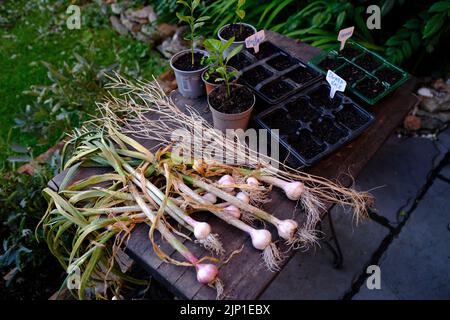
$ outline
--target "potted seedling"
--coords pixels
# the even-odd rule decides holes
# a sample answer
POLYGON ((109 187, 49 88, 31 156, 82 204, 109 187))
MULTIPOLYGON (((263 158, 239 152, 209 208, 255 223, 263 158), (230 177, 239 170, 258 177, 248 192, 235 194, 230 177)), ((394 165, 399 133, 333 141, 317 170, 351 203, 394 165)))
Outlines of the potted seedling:
POLYGON ((227 65, 230 59, 241 51, 243 46, 241 45, 237 46, 230 52, 225 59, 223 53, 231 46, 234 41, 234 36, 227 41, 225 43, 215 39, 206 39, 204 42, 205 49, 208 51, 208 56, 204 59, 203 63, 208 65, 208 69, 204 70, 202 74, 202 79, 205 84, 207 95, 216 87, 224 83, 224 79, 222 75, 218 71, 217 73, 217 68, 224 67, 228 72, 231 81, 237 81, 238 71, 234 68, 227 65))
POLYGON ((236 0, 236 8, 235 10, 236 18, 234 23, 224 25, 223 27, 219 29, 218 34, 219 39, 223 42, 225 42, 233 37, 235 39, 232 44, 224 53, 225 57, 235 47, 245 43, 245 39, 250 36, 257 32, 256 28, 249 24, 243 22, 246 13, 243 9, 244 3, 245 5, 245 0, 236 0), (239 20, 239 22, 236 21, 239 20))
POLYGON ((185 39, 191 41, 191 48, 180 52, 171 57, 170 64, 174 71, 179 91, 182 96, 189 98, 197 98, 203 95, 205 91, 204 83, 201 79, 201 73, 208 67, 202 64, 202 62, 207 55, 206 51, 195 48, 194 41, 198 38, 196 31, 203 26, 205 21, 209 19, 209 17, 200 15, 196 17, 194 13, 199 4, 200 0, 178 0, 177 3, 181 4, 188 9, 189 15, 184 15, 178 12, 176 14, 179 19, 180 20, 187 23, 189 27, 189 32, 185 39))
MULTIPOLYGON (((234 72, 230 72, 225 63, 223 63, 216 67, 214 72, 218 73, 221 76, 216 80, 222 82, 222 84, 213 89, 207 97, 208 104, 212 113, 214 126, 217 129, 224 131, 227 129, 246 129, 256 100, 255 96, 250 89, 245 86, 236 83, 232 83, 231 80, 235 76, 234 72)), ((234 55, 241 50, 241 47, 237 47, 231 51, 229 55, 234 55)))

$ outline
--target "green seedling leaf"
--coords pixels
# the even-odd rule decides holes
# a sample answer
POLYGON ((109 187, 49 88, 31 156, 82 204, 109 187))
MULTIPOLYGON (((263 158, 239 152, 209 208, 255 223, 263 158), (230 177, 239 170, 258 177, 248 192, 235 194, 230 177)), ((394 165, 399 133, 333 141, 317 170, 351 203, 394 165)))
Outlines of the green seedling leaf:
POLYGON ((450 10, 450 1, 440 1, 433 4, 428 11, 431 13, 445 12, 449 12, 450 10))
POLYGON ((243 47, 242 43, 241 45, 237 46, 230 51, 227 56, 226 60, 227 62, 232 58, 238 54, 243 48, 243 47))

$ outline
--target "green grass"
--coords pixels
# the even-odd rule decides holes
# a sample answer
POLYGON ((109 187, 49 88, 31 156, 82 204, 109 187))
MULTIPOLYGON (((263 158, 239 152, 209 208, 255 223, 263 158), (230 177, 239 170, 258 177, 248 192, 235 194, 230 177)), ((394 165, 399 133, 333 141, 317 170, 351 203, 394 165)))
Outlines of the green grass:
POLYGON ((50 81, 47 76, 47 69, 40 61, 46 61, 59 68, 65 63, 70 65, 74 63, 73 52, 77 53, 100 67, 105 67, 117 63, 122 71, 139 66, 139 75, 145 79, 151 79, 152 74, 157 75, 167 68, 167 61, 145 44, 139 42, 129 37, 120 36, 111 29, 107 16, 102 16, 99 8, 94 2, 81 8, 82 25, 80 30, 68 30, 65 24, 65 11, 70 1, 57 1, 48 8, 56 10, 55 14, 39 5, 49 1, 27 1, 23 0, 15 1, 9 0, 0 7, 0 16, 9 18, 9 25, 5 28, 0 28, 0 164, 7 156, 9 143, 13 142, 32 148, 35 155, 44 151, 59 139, 64 132, 57 131, 52 134, 51 139, 43 139, 37 134, 24 133, 15 128, 15 119, 23 117, 27 105, 31 104, 35 98, 22 93, 33 85, 49 85, 50 81))

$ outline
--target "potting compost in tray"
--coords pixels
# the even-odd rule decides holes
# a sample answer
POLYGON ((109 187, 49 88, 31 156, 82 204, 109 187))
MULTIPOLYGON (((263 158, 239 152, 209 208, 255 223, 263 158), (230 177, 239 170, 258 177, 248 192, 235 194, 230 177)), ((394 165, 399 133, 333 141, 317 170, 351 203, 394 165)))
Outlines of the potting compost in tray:
POLYGON ((255 53, 253 49, 244 50, 230 60, 228 64, 241 72, 239 82, 247 85, 259 95, 262 99, 271 104, 279 103, 286 98, 311 84, 321 78, 320 73, 299 60, 293 57, 269 41, 260 44, 258 53, 255 53))
POLYGON ((356 95, 371 106, 393 91, 409 79, 409 74, 388 62, 380 56, 358 44, 353 42, 347 42, 346 46, 342 51, 332 50, 329 52, 324 52, 311 59, 309 63, 323 73, 326 74, 328 70, 331 70, 347 81, 347 89, 356 95))
POLYGON ((329 96, 330 89, 327 82, 321 81, 284 101, 259 114, 255 120, 257 124, 267 129, 279 129, 279 139, 281 144, 296 160, 305 165, 311 165, 347 142, 361 134, 374 120, 373 116, 359 106, 351 99, 337 92, 332 100, 329 96))

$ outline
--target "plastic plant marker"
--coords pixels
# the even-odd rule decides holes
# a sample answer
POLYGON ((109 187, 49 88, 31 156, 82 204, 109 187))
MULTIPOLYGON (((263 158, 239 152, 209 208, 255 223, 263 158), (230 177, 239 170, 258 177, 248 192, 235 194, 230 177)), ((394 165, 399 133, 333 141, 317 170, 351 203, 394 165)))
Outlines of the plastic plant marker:
POLYGON ((354 31, 354 26, 348 28, 346 28, 339 31, 338 37, 338 41, 342 42, 341 43, 340 47, 340 51, 343 50, 346 42, 352 35, 354 31))
POLYGON ((336 91, 340 91, 342 92, 345 90, 346 86, 346 81, 337 75, 337 74, 330 70, 328 70, 326 78, 327 81, 330 85, 330 98, 334 98, 336 91))
POLYGON ((246 48, 252 48, 256 51, 254 52, 257 53, 259 52, 259 46, 265 39, 265 34, 264 30, 261 30, 246 38, 245 41, 246 48))

